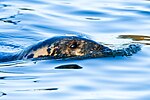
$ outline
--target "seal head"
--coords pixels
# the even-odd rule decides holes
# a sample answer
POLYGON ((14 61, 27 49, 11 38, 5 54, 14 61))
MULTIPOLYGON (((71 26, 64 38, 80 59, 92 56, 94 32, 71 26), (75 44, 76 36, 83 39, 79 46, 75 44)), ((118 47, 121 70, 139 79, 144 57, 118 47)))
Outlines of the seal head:
POLYGON ((19 55, 24 55, 19 59, 24 58, 22 59, 37 58, 43 58, 43 59, 48 57, 51 58, 59 59, 66 58, 75 58, 75 59, 91 57, 104 56, 103 53, 106 49, 109 50, 109 48, 102 45, 96 42, 89 39, 79 37, 75 36, 64 36, 60 37, 54 37, 39 43, 33 46, 32 46, 25 51, 21 54, 19 55))
POLYGON ((16 53, 10 54, 6 54, 1 57, 0 58, 0 62, 10 61, 17 60, 30 59, 34 60, 39 59, 39 60, 54 59, 78 59, 89 58, 106 57, 125 56, 130 56, 135 53, 141 50, 141 46, 138 44, 128 44, 125 46, 124 44, 122 48, 112 49, 106 45, 101 44, 89 39, 84 38, 75 36, 57 36, 59 37, 54 37, 38 43, 34 45, 30 46, 26 48, 22 51, 16 53))

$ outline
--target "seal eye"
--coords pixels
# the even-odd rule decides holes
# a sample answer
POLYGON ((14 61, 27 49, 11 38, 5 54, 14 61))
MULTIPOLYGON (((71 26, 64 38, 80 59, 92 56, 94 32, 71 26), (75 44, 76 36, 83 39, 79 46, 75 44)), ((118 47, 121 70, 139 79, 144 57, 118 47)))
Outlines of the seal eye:
POLYGON ((78 45, 77 42, 73 42, 70 46, 70 48, 74 49, 77 48, 78 45))

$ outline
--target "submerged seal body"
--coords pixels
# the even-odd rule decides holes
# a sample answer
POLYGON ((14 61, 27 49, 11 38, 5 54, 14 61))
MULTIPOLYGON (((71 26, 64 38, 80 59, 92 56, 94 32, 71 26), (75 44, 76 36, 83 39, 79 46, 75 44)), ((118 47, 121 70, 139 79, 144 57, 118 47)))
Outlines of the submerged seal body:
POLYGON ((38 43, 34 45, 30 46, 26 48, 22 51, 9 55, 7 55, 0 59, 1 62, 7 61, 27 59, 65 59, 63 58, 71 59, 75 59, 92 58, 101 57, 118 56, 129 56, 135 53, 141 49, 139 44, 130 44, 125 48, 118 49, 114 50, 109 48, 109 47, 103 45, 92 40, 76 36, 57 36, 59 37, 54 37, 38 43))

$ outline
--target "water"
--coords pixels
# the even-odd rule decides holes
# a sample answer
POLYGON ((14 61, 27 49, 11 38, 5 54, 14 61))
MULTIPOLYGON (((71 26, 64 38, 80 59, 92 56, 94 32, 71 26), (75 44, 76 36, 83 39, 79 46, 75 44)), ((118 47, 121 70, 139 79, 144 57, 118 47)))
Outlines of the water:
POLYGON ((130 57, 101 58, 81 60, 57 61, 55 60, 39 61, 35 63, 31 61, 23 62, 16 61, 15 63, 9 62, 0 64, 0 99, 3 100, 37 100, 41 99, 45 100, 54 99, 58 100, 62 99, 66 100, 79 99, 123 99, 150 100, 150 64, 149 60, 150 56, 149 49, 150 51, 149 43, 150 37, 149 33, 150 27, 150 0, 130 0, 126 1, 116 0, 49 0, 0 0, 0 48, 0 52, 12 53, 23 49, 28 46, 38 42, 38 41, 55 36, 74 35, 79 35, 84 37, 88 37, 94 40, 108 44, 119 45, 125 43, 134 42, 143 44, 141 51, 130 57), (62 68, 59 66, 63 66, 70 65, 62 68))

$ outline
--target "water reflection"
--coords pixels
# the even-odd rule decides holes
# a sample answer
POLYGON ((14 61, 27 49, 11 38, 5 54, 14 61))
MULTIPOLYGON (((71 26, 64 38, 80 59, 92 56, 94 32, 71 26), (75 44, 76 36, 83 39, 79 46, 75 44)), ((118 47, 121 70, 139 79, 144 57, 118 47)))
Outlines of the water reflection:
POLYGON ((57 69, 82 69, 82 67, 76 64, 70 64, 66 65, 62 65, 54 68, 57 69))
POLYGON ((2 76, 1 78, 0 76, 0 80, 23 80, 23 79, 27 80, 36 79, 38 77, 32 76, 2 76))
POLYGON ((145 40, 146 41, 150 41, 150 36, 137 35, 120 35, 119 38, 128 39, 132 39, 134 41, 140 41, 145 40))
POLYGON ((28 8, 18 8, 21 10, 33 11, 34 11, 34 9, 28 8))
MULTIPOLYGON (((149 2, 144 2, 147 0, 142 0, 138 2, 135 0, 130 1, 112 0, 74 0, 2 0, 0 6, 0 11, 1 15, 0 18, 0 39, 1 41, 0 46, 6 46, 13 48, 8 50, 13 52, 15 48, 19 48, 23 49, 24 46, 27 46, 49 37, 57 35, 76 35, 81 34, 81 36, 91 36, 90 38, 95 38, 99 41, 104 43, 108 46, 114 46, 114 44, 122 44, 128 42, 142 43, 148 45, 150 44, 150 36, 143 33, 149 33, 149 23, 150 25, 149 16, 149 2), (135 35, 120 35, 124 32, 129 33, 136 33, 135 35), (8 44, 19 44, 18 47, 8 44), (142 33, 142 35, 137 35, 138 33, 142 33), (112 39, 114 35, 115 39, 112 39), (119 34, 120 36, 116 39, 119 34)), ((4 100, 19 100, 17 99, 26 100, 37 100, 42 99, 46 100, 53 99, 51 100, 60 99, 66 100, 95 99, 97 100, 102 99, 113 99, 117 100, 128 99, 149 100, 150 98, 149 94, 150 90, 149 82, 150 72, 149 68, 150 64, 149 59, 150 58, 149 47, 144 45, 141 51, 135 55, 130 57, 100 58, 95 59, 62 61, 40 61, 35 64, 27 61, 23 62, 18 61, 3 63, 0 64, 0 98, 4 100)), ((1 48, 1 49, 7 53, 8 49, 1 48)))
POLYGON ((85 19, 89 20, 100 20, 100 18, 93 18, 88 17, 88 18, 85 19))
MULTIPOLYGON (((22 10, 27 11, 34 11, 34 9, 29 8, 25 7, 21 7, 19 8, 15 8, 15 11, 16 9, 18 13, 7 17, 0 18, 0 21, 7 23, 10 23, 16 25, 20 22, 22 22, 20 20, 16 20, 16 17, 18 17, 18 15, 22 15, 23 14, 19 12, 22 10)), ((11 9, 12 11, 13 7, 12 5, 4 4, 0 4, 0 8, 3 10, 4 9, 5 10, 4 8, 8 7, 6 10, 7 10, 11 9), (12 7, 11 8, 11 6, 12 6, 12 7)), ((7 15, 7 14, 6 13, 6 15, 7 15)))
POLYGON ((149 43, 150 39, 150 36, 140 35, 119 35, 118 38, 123 39, 132 39, 134 41, 139 41, 137 42, 132 42, 135 43, 139 43, 147 45, 150 45, 150 41, 149 43), (147 41, 148 42, 143 42, 143 41, 147 41))
POLYGON ((47 91, 58 90, 58 88, 47 88, 43 89, 32 89, 20 90, 14 90, 17 91, 47 91))
POLYGON ((0 97, 1 97, 8 94, 5 94, 7 93, 2 92, 0 92, 0 97))
POLYGON ((0 4, 0 8, 7 7, 11 6, 12 5, 4 4, 0 4))
POLYGON ((0 21, 2 21, 6 23, 11 23, 15 25, 16 25, 20 22, 22 21, 18 20, 15 20, 16 16, 21 15, 19 12, 17 14, 4 18, 0 18, 0 21))

